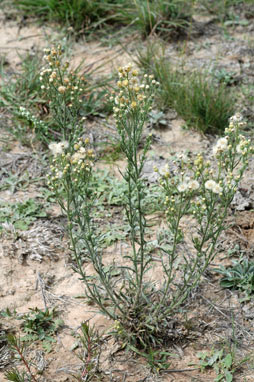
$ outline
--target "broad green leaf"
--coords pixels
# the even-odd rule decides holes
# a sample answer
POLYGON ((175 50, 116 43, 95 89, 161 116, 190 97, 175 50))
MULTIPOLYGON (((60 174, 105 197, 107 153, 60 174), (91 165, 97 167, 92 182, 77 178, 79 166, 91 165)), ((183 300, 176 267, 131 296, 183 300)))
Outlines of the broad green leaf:
POLYGON ((230 354, 226 354, 228 355, 224 358, 223 362, 225 366, 229 369, 232 365, 232 355, 230 354))

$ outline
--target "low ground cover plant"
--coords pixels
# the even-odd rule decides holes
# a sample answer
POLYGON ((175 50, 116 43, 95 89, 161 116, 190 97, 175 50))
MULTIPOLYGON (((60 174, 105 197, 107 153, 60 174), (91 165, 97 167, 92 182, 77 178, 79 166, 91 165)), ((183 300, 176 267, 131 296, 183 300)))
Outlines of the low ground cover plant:
POLYGON ((45 311, 35 308, 30 310, 30 312, 17 318, 22 320, 22 329, 26 336, 21 337, 21 341, 25 341, 29 342, 36 341, 42 341, 43 346, 46 351, 51 351, 51 344, 56 341, 54 338, 54 336, 63 324, 63 321, 57 317, 57 313, 55 309, 51 310, 47 309, 45 311))
POLYGON ((0 316, 13 318, 22 321, 21 327, 23 332, 18 334, 17 335, 10 331, 6 336, 6 340, 14 363, 12 367, 5 372, 5 380, 16 382, 23 382, 30 381, 37 382, 42 379, 37 376, 38 370, 31 358, 28 354, 29 346, 36 341, 38 341, 42 344, 43 348, 46 352, 50 352, 52 349, 52 343, 56 342, 54 337, 63 325, 63 321, 58 318, 58 312, 54 309, 50 310, 46 308, 44 311, 36 308, 30 310, 28 314, 17 315, 15 309, 12 313, 8 308, 5 312, 2 312, 0 316), (16 361, 20 362, 23 366, 23 370, 16 366, 16 361))
POLYGON ((239 260, 233 261, 231 266, 227 267, 222 266, 215 271, 222 275, 222 277, 220 281, 220 285, 224 288, 237 289, 244 292, 245 296, 242 300, 248 300, 253 297, 254 287, 254 262, 247 258, 243 258, 239 260))
POLYGON ((234 378, 235 374, 242 366, 245 363, 249 360, 249 357, 244 358, 240 361, 236 361, 236 356, 234 348, 227 351, 224 347, 219 350, 214 350, 210 352, 199 352, 197 355, 200 360, 201 371, 211 368, 215 371, 216 375, 214 382, 232 382, 234 378))
POLYGON ((111 264, 105 264, 95 219, 93 214, 96 197, 92 186, 95 156, 89 145, 89 140, 81 137, 74 143, 59 142, 53 151, 50 186, 68 219, 67 229, 70 239, 70 243, 75 259, 75 269, 80 275, 86 287, 86 295, 104 314, 114 322, 114 333, 121 342, 130 349, 149 354, 152 349, 167 343, 170 323, 189 294, 200 282, 204 273, 217 254, 216 246, 220 235, 223 230, 228 208, 233 198, 248 162, 248 157, 253 151, 250 141, 244 138, 239 131, 244 125, 241 116, 237 114, 230 119, 229 127, 225 131, 225 137, 219 139, 213 148, 215 167, 200 154, 193 162, 182 160, 180 164, 180 175, 170 173, 168 166, 160 176, 161 196, 164 201, 166 219, 170 239, 167 248, 160 244, 155 250, 156 256, 152 255, 147 236, 148 225, 145 204, 147 182, 142 175, 151 141, 151 135, 146 136, 142 151, 140 145, 144 129, 149 118, 156 88, 158 84, 153 75, 144 75, 140 80, 137 70, 130 65, 119 68, 118 90, 111 95, 119 142, 127 161, 127 167, 121 174, 127 188, 123 203, 129 229, 129 249, 123 254, 116 255, 111 264), (181 221, 188 217, 195 229, 185 233, 181 228, 181 221), (87 255, 87 260, 92 263, 93 271, 89 271, 83 265, 82 254, 85 248, 87 255), (187 245, 187 238, 191 240, 192 245, 187 245))
POLYGON ((31 198, 23 202, 13 203, 0 203, 1 210, 0 217, 0 233, 6 224, 12 224, 17 229, 24 230, 28 229, 29 225, 33 222, 38 218, 43 218, 47 217, 47 213, 43 210, 42 205, 37 202, 31 198))

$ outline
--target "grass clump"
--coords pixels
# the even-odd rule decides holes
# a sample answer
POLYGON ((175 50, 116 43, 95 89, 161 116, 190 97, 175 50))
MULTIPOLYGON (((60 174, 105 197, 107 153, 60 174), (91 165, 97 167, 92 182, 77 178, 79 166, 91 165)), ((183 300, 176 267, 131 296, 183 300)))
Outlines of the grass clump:
POLYGON ((178 37, 181 35, 185 34, 189 26, 191 19, 193 2, 184 0, 134 0, 128 5, 126 1, 127 8, 122 11, 122 16, 125 23, 134 24, 144 37, 154 33, 166 38, 171 37, 178 37))
POLYGON ((39 71, 40 73, 42 55, 38 52, 33 54, 20 55, 21 67, 20 72, 13 73, 2 67, 0 74, 4 81, 1 81, 0 94, 1 97, 0 102, 0 106, 6 108, 13 113, 17 110, 21 104, 22 104, 30 109, 36 104, 38 105, 43 102, 42 98, 40 96, 40 88, 41 86, 39 78, 39 71))
POLYGON ((133 0, 129 1, 125 0, 97 0, 93 1, 89 0, 64 0, 60 1, 54 0, 15 0, 14 4, 27 15, 38 16, 44 20, 57 21, 73 28, 75 32, 82 33, 87 32, 91 30, 105 28, 106 25, 128 25, 133 26, 139 30, 144 37, 156 32, 161 35, 167 36, 172 35, 177 36, 183 33, 189 25, 191 18, 193 1, 183 0, 133 0))
POLYGON ((111 1, 107 0, 94 1, 86 0, 60 0, 62 1, 54 0, 15 0, 14 3, 17 7, 27 15, 39 17, 43 20, 51 21, 55 21, 67 24, 67 26, 71 26, 76 31, 80 31, 86 29, 90 24, 95 23, 102 24, 105 19, 105 11, 108 5, 112 3, 111 1))
POLYGON ((158 56, 152 47, 148 47, 145 53, 138 53, 137 60, 138 65, 153 74, 160 85, 160 89, 157 93, 157 101, 161 107, 165 109, 170 108, 175 109, 179 116, 185 120, 187 126, 198 130, 203 133, 216 134, 221 134, 227 126, 229 117, 234 113, 234 106, 233 98, 230 94, 228 89, 224 83, 217 84, 206 73, 198 72, 189 73, 175 68, 171 63, 163 57, 158 56))

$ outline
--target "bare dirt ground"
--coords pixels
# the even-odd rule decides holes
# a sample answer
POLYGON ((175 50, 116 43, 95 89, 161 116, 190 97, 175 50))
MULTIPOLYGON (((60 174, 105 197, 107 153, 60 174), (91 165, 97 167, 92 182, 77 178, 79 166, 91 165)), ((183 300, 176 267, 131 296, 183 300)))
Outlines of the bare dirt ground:
MULTIPOLYGON (((175 355, 170 360, 169 370, 157 375, 151 373, 144 359, 123 350, 108 333, 113 324, 78 297, 84 296, 84 286, 72 269, 67 237, 64 230, 65 221, 58 207, 52 203, 45 206, 47 217, 37 218, 26 230, 16 231, 8 224, 1 235, 0 258, 0 310, 16 309, 17 314, 26 313, 32 308, 56 308, 65 324, 57 335, 51 352, 44 351, 39 341, 32 343, 28 352, 29 359, 33 361, 41 374, 41 380, 47 382, 53 381, 62 382, 75 380, 72 375, 83 370, 83 366, 74 351, 77 334, 83 321, 87 321, 99 331, 102 340, 98 379, 113 381, 165 381, 170 382, 213 381, 216 375, 211 371, 199 372, 197 355, 198 351, 210 351, 220 344, 237 342, 236 356, 240 358, 254 352, 254 333, 253 329, 254 311, 253 299, 244 304, 239 302, 238 292, 220 289, 217 275, 208 273, 199 288, 195 290, 186 305, 188 311, 185 323, 177 325, 175 329, 183 332, 182 339, 172 344, 167 351, 175 355)), ((250 18, 248 26, 236 25, 225 34, 221 26, 210 17, 195 16, 195 35, 182 42, 167 44, 166 54, 177 62, 184 60, 186 67, 201 68, 216 67, 232 71, 241 85, 254 84, 254 20, 250 18)), ((43 201, 44 197, 40 187, 45 187, 44 179, 35 183, 31 182, 31 178, 45 174, 47 166, 41 162, 40 153, 22 145, 11 136, 6 128, 11 123, 7 112, 2 109, 0 159, 1 167, 13 175, 29 174, 27 187, 0 190, 0 202, 18 202, 33 198, 43 201)), ((231 263, 226 252, 238 245, 242 252, 252 258, 254 246, 254 189, 253 185, 254 163, 252 159, 229 218, 234 226, 222 236, 220 243, 222 250, 214 265, 231 263)), ((1 14, 0 33, 1 37, 0 54, 5 56, 9 70, 18 71, 20 64, 20 53, 40 50, 51 42, 65 37, 53 27, 39 27, 33 22, 20 23, 15 20, 8 20, 1 14)), ((201 136, 198 132, 182 129, 183 122, 173 112, 167 116, 168 125, 163 128, 152 128, 154 139, 148 172, 161 161, 169 159, 172 154, 190 151, 194 153, 201 151, 209 156, 214 138, 201 136)), ((100 67, 107 74, 120 64, 130 61, 130 57, 119 45, 109 49, 98 42, 87 42, 83 40, 73 44, 71 64, 75 67, 85 58, 85 67, 100 67)), ((235 374, 234 381, 252 382, 254 378, 253 359, 235 374)), ((94 135, 104 139, 111 131, 107 130, 105 120, 98 119, 92 129, 94 135)), ((0 323, 0 330, 20 330, 20 322, 3 316, 0 323)), ((0 380, 4 381, 4 372, 9 362, 6 347, 1 347, 0 352, 0 380)), ((109 259, 126 243, 119 242, 105 249, 105 257, 109 259)), ((253 106, 246 104, 240 107, 248 121, 254 122, 253 106)), ((117 173, 117 164, 121 167, 125 164, 120 161, 114 166, 104 165, 117 173)), ((135 51, 136 45, 133 41, 128 48, 130 52, 135 51)), ((243 105, 243 95, 239 93, 239 104, 243 105)))

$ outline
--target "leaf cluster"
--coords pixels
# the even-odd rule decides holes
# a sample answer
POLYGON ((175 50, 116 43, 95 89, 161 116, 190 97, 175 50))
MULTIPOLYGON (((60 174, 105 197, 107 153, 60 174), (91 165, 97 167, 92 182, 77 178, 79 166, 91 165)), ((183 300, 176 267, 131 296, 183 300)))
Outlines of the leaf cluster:
POLYGON ((63 321, 57 317, 57 313, 55 309, 50 312, 47 308, 45 311, 41 310, 37 308, 30 309, 30 312, 18 318, 22 320, 22 329, 26 334, 20 339, 23 341, 43 341, 43 346, 46 351, 51 351, 51 343, 56 341, 53 337, 63 324, 63 321))
POLYGON ((29 225, 38 218, 45 218, 47 215, 43 208, 41 204, 37 203, 34 199, 30 198, 24 202, 12 203, 0 203, 1 208, 0 215, 0 230, 4 229, 3 228, 3 223, 9 223, 13 224, 15 228, 20 230, 24 230, 28 229, 29 225))
POLYGON ((223 288, 227 288, 238 289, 244 292, 248 300, 253 294, 254 290, 254 262, 247 258, 243 258, 238 261, 233 261, 232 266, 226 267, 222 266, 215 271, 222 275, 220 282, 220 284, 223 288))
POLYGON ((199 352, 197 355, 200 360, 200 364, 201 372, 208 368, 212 368, 216 373, 216 377, 213 382, 232 382, 234 377, 235 372, 241 367, 241 365, 249 360, 249 357, 244 358, 237 363, 235 359, 235 355, 234 351, 226 352, 224 348, 218 350, 214 350, 210 352, 199 352))

